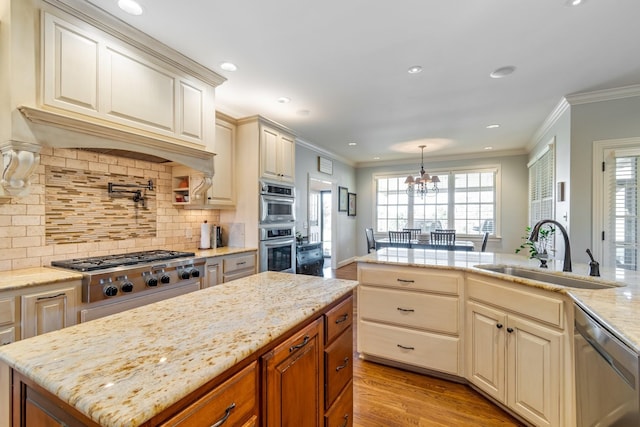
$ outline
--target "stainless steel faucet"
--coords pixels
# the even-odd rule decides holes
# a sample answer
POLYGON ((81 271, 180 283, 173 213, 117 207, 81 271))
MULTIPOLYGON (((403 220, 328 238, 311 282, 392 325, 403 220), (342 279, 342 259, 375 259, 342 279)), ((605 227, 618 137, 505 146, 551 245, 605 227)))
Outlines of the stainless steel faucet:
POLYGON ((570 245, 568 233, 562 224, 552 219, 544 219, 536 223, 532 230, 529 240, 532 242, 538 242, 538 236, 541 226, 547 223, 551 223, 557 226, 563 235, 564 241, 565 250, 564 254, 563 271, 566 272, 571 272, 572 270, 570 245))

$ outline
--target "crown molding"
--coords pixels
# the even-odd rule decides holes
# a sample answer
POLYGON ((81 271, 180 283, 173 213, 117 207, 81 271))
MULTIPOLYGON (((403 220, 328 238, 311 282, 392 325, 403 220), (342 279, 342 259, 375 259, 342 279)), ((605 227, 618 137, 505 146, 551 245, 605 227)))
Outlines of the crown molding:
POLYGON ((356 163, 350 160, 332 152, 308 142, 300 139, 296 137, 296 144, 308 149, 316 152, 321 155, 341 162, 349 166, 353 167, 357 167, 356 163))
POLYGON ((534 134, 531 140, 525 147, 527 152, 531 152, 542 140, 549 130, 556 124, 559 119, 569 108, 570 104, 564 96, 552 111, 545 120, 540 127, 534 134))
POLYGON ((589 92, 570 94, 565 97, 567 101, 570 105, 576 105, 599 102, 640 96, 640 85, 632 85, 610 89, 600 90, 589 92))
MULTIPOLYGON (((428 156, 428 163, 439 162, 488 158, 511 157, 509 156, 525 155, 529 153, 524 149, 515 149, 513 150, 505 150, 495 151, 493 150, 480 152, 456 154, 443 156, 428 156)), ((381 167, 402 165, 411 164, 413 165, 418 164, 415 157, 410 159, 403 159, 383 161, 360 162, 355 165, 356 168, 381 167)))

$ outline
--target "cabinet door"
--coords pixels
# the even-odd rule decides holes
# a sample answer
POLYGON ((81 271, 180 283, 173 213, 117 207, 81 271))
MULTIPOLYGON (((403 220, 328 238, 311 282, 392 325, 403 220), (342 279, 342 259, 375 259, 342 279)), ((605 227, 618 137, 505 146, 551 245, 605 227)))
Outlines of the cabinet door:
POLYGON ((221 266, 219 262, 215 262, 211 263, 207 262, 206 267, 206 280, 202 283, 205 283, 205 287, 212 287, 217 285, 222 282, 221 277, 222 273, 221 266))
POLYGON ((295 172, 294 168, 295 162, 295 139, 287 135, 281 134, 278 140, 278 153, 277 166, 280 179, 284 181, 293 182, 295 178, 295 172))
POLYGON ((217 206, 232 207, 235 205, 235 182, 234 178, 235 150, 235 135, 236 129, 234 125, 225 121, 216 120, 216 129, 214 166, 215 172, 212 181, 212 185, 208 192, 208 204, 217 206))
POLYGON ((506 317, 504 313, 470 301, 467 305, 467 370, 470 380, 478 387, 497 400, 505 402, 506 394, 505 371, 505 356, 506 350, 505 343, 506 317))
POLYGON ((63 328, 72 325, 76 323, 76 287, 71 286, 69 287, 61 287, 22 296, 22 339, 27 338, 63 328))
POLYGON ((515 316, 510 316, 508 320, 507 336, 508 358, 507 362, 508 394, 507 405, 524 418, 537 426, 560 426, 560 414, 561 344, 562 334, 515 316))
POLYGON ((277 426, 316 427, 322 425, 323 413, 323 397, 322 388, 323 380, 322 359, 323 353, 322 318, 315 321, 267 354, 263 358, 265 369, 264 375, 265 411, 264 418, 266 426, 277 426))
POLYGON ((278 168, 278 144, 279 134, 275 131, 267 127, 261 127, 260 144, 260 170, 263 177, 277 180, 280 178, 278 168))

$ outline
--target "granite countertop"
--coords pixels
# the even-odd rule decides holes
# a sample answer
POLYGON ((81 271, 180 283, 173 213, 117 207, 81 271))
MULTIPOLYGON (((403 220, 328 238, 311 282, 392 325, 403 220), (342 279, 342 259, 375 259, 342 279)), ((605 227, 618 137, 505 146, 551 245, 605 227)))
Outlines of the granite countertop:
POLYGON ((279 336, 354 289, 358 285, 355 281, 271 272, 266 272, 181 296, 10 344, 0 348, 0 360, 13 367, 92 419, 104 426, 135 426, 149 419, 266 345, 279 336))
MULTIPOLYGON (((0 277, 0 291, 5 291, 28 287, 82 279, 82 273, 53 267, 35 267, 30 268, 6 271, 0 277)), ((227 246, 214 249, 205 249, 187 250, 190 252, 194 252, 196 257, 215 257, 247 252, 257 251, 257 248, 247 247, 230 247, 227 246)), ((175 249, 183 251, 185 249, 175 249)))
POLYGON ((623 285, 602 289, 591 290, 565 287, 489 271, 475 267, 481 264, 519 266, 535 270, 539 268, 539 261, 518 255, 484 252, 446 251, 394 248, 386 248, 356 259, 360 262, 461 270, 480 274, 568 295, 595 316, 622 340, 640 354, 640 324, 637 319, 640 312, 640 273, 633 271, 600 267, 601 277, 588 277, 589 267, 587 263, 572 263, 572 273, 562 272, 562 261, 549 261, 547 269, 541 271, 601 282, 601 281, 623 285))

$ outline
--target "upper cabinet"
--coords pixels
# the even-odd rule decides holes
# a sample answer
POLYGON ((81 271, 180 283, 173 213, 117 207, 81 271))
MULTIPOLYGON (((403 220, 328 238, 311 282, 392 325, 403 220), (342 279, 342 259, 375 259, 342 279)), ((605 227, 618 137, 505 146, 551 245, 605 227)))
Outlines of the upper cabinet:
POLYGON ((192 143, 213 150, 214 128, 212 121, 206 119, 214 114, 214 88, 191 76, 187 76, 146 54, 115 40, 94 28, 88 28, 80 23, 76 25, 49 13, 43 12, 43 77, 42 100, 44 106, 88 116, 115 124, 134 128, 141 132, 152 132, 182 142, 192 143))
POLYGON ((261 177, 279 181, 294 182, 295 140, 293 136, 263 123, 260 127, 260 165, 261 177))
POLYGON ((234 208, 236 201, 236 191, 234 167, 235 163, 235 149, 236 129, 235 120, 217 112, 215 126, 215 149, 216 155, 214 159, 214 175, 212 178, 212 184, 207 193, 207 197, 206 204, 213 207, 222 208, 234 208))

